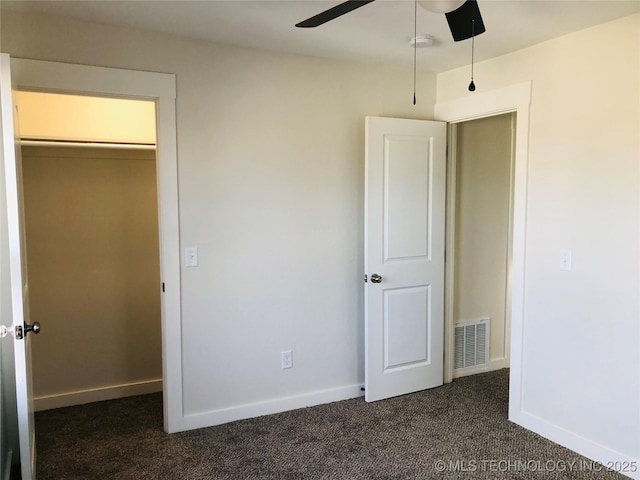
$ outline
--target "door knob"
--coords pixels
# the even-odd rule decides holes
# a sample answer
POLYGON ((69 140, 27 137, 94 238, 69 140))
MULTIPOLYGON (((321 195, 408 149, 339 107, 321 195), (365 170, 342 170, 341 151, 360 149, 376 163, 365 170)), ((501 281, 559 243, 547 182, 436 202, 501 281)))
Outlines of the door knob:
POLYGON ((34 322, 34 323, 30 325, 25 323, 25 335, 30 332, 34 334, 38 334, 40 332, 41 328, 39 322, 34 322))
POLYGON ((24 327, 19 325, 15 327, 15 332, 14 332, 16 339, 24 339, 29 332, 33 332, 34 334, 38 334, 41 329, 39 322, 35 322, 30 325, 24 322, 24 327))
POLYGON ((371 282, 374 283, 380 283, 382 282, 382 278, 380 275, 376 274, 372 274, 371 277, 371 282))

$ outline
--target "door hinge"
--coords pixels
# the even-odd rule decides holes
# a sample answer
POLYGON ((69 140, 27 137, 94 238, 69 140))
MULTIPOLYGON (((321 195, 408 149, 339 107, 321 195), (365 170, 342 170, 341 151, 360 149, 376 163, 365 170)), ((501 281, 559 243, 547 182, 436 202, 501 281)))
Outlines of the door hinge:
POLYGON ((165 290, 165 284, 166 283, 162 282, 162 291, 164 294, 165 290))
POLYGON ((368 281, 368 277, 366 273, 364 276, 364 282, 367 283, 368 281))

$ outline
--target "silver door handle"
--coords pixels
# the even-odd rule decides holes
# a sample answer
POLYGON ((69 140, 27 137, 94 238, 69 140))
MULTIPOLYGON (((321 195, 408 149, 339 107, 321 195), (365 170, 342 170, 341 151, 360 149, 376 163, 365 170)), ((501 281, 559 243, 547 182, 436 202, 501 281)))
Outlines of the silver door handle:
POLYGON ((27 334, 31 331, 33 334, 37 334, 40 332, 41 328, 39 322, 34 322, 34 323, 30 325, 25 323, 25 334, 27 334))
POLYGON ((372 274, 371 277, 371 282, 374 283, 380 283, 382 282, 382 278, 380 275, 376 274, 372 274))
POLYGON ((40 332, 41 328, 39 322, 35 322, 31 325, 24 323, 24 329, 23 326, 16 326, 14 333, 16 339, 22 339, 30 332, 37 334, 40 332))

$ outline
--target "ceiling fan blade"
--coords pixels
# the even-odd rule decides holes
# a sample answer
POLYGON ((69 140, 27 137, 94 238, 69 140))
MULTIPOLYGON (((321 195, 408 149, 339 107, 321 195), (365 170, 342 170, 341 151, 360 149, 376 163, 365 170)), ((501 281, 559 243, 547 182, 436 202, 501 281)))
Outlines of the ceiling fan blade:
POLYGON ((352 11, 374 1, 375 0, 347 0, 347 1, 320 13, 308 19, 298 23, 294 26, 302 28, 311 28, 316 27, 352 11))
POLYGON ((445 14, 454 40, 455 42, 471 38, 472 36, 476 36, 486 31, 478 5, 476 0, 467 0, 464 4, 457 9, 451 12, 445 14))

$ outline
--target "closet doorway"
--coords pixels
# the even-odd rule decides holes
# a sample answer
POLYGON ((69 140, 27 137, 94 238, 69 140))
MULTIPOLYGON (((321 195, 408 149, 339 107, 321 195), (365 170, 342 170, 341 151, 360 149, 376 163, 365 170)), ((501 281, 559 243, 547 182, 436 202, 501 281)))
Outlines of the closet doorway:
POLYGON ((28 92, 19 92, 25 220, 31 318, 41 323, 42 333, 32 339, 34 410, 41 410, 147 393, 162 391, 161 294, 155 139, 156 131, 155 102, 28 92))
POLYGON ((450 124, 448 197, 446 321, 452 334, 452 353, 449 357, 449 371, 452 378, 510 367, 510 357, 513 239, 513 210, 516 112, 497 115, 450 124))

